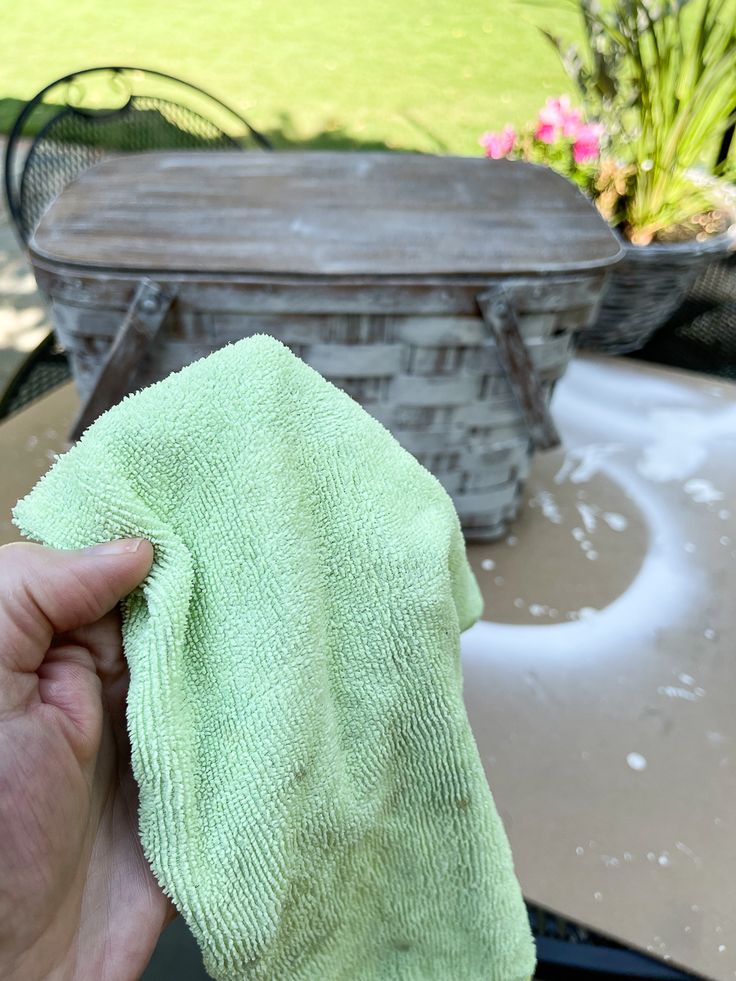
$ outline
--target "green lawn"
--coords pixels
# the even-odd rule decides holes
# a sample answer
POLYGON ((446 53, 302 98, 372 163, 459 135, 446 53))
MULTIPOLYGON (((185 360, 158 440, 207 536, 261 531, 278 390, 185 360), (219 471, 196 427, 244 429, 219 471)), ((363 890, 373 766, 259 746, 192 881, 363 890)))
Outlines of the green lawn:
POLYGON ((243 112, 254 125, 285 140, 338 145, 362 144, 461 153, 478 153, 477 137, 482 130, 530 118, 546 97, 569 88, 555 55, 535 30, 535 23, 554 24, 569 35, 576 25, 568 9, 531 7, 511 0, 258 0, 64 0, 26 0, 7 9, 0 35, 0 124, 5 128, 18 99, 26 99, 53 78, 76 69, 101 64, 124 64, 155 68, 193 81, 243 112))

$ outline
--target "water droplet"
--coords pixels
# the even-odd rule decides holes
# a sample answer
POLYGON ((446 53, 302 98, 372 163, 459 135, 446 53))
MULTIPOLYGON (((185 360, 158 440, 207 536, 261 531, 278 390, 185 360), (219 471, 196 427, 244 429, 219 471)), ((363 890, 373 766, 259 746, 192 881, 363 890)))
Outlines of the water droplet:
POLYGON ((481 563, 481 568, 486 571, 490 571, 494 569, 496 565, 492 559, 483 559, 481 563))
POLYGON ((709 640, 715 639, 716 635, 716 631, 711 628, 707 628, 704 632, 704 637, 709 640))
POLYGON ((577 846, 575 852, 576 850, 576 855, 581 856, 584 854, 584 848, 581 846, 577 846))
POLYGON ((603 519, 613 531, 622 532, 628 527, 628 521, 625 516, 618 513, 609 512, 603 514, 603 519))
POLYGON ((600 892, 594 892, 594 899, 599 902, 602 901, 603 897, 602 893, 600 892))
POLYGON ((636 771, 643 771, 647 766, 647 760, 643 755, 637 752, 632 752, 627 755, 626 760, 630 768, 636 771))

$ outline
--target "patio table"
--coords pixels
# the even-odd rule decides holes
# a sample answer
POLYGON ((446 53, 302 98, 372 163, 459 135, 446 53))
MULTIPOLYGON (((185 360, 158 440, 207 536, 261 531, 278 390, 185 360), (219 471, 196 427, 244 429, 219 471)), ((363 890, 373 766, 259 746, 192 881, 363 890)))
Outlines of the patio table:
MULTIPOLYGON (((565 448, 536 457, 520 519, 504 542, 470 546, 469 553, 486 601, 485 619, 462 637, 466 703, 494 796, 509 833, 526 898, 642 951, 718 981, 736 977, 736 652, 734 648, 736 566, 736 385, 619 359, 586 357, 576 360, 556 391, 554 408, 565 448)), ((0 541, 16 538, 8 510, 47 468, 79 403, 68 385, 0 425, 0 541)))

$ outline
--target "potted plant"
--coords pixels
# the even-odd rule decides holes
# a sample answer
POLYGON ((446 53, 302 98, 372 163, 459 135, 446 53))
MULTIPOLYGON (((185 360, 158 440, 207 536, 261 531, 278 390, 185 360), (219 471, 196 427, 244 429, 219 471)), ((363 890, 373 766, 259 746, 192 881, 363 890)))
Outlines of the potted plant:
POLYGON ((515 156, 553 166, 581 186, 620 235, 626 255, 613 270, 596 321, 579 336, 581 345, 616 352, 636 350, 677 309, 704 265, 736 248, 736 209, 732 187, 715 176, 715 166, 725 133, 736 114, 736 34, 732 0, 661 0, 611 0, 602 6, 595 0, 570 0, 580 11, 584 26, 584 50, 547 32, 580 95, 583 111, 576 110, 565 97, 547 102, 535 126, 518 134, 509 129, 480 138, 489 156, 515 156))

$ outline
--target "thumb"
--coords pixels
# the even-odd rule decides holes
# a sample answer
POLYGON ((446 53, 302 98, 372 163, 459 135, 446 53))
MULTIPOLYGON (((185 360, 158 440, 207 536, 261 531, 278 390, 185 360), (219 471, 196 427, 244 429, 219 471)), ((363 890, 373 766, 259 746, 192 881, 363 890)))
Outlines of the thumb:
POLYGON ((153 563, 153 549, 149 542, 138 539, 112 541, 81 550, 59 551, 28 543, 18 543, 0 547, 0 670, 35 672, 43 659, 54 635, 67 632, 97 621, 144 579, 153 563))

